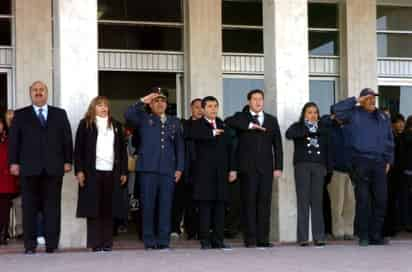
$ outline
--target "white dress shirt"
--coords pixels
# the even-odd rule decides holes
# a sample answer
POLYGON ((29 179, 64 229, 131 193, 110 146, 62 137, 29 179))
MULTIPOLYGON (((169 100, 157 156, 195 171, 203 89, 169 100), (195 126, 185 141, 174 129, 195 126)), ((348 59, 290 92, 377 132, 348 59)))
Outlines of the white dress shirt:
POLYGON ((98 133, 96 147, 96 170, 103 171, 112 171, 114 163, 114 133, 113 126, 109 128, 108 125, 108 118, 103 118, 96 115, 96 124, 98 133))
POLYGON ((44 106, 40 107, 33 104, 34 105, 32 105, 35 111, 37 117, 38 115, 39 117, 39 110, 42 109, 42 113, 44 117, 44 118, 47 122, 48 112, 48 106, 46 103, 44 106))
MULTIPOLYGON (((250 111, 250 114, 253 116, 258 115, 257 118, 260 126, 263 126, 264 120, 264 113, 265 112, 261 111, 258 113, 257 113, 250 111)), ((250 122, 249 125, 249 129, 252 129, 254 125, 254 123, 250 122)))
POLYGON ((217 126, 216 119, 214 120, 208 119, 207 117, 203 117, 205 118, 207 122, 211 124, 213 128, 213 136, 216 136, 216 132, 217 126))

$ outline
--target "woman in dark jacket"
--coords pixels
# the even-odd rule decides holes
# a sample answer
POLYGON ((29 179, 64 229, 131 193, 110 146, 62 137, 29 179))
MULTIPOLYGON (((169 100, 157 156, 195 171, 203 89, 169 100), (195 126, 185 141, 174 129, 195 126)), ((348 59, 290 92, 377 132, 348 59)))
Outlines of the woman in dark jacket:
POLYGON ((112 234, 113 230, 113 213, 117 213, 113 208, 116 201, 113 197, 115 191, 120 190, 120 187, 125 185, 127 180, 127 153, 121 124, 112 118, 110 112, 109 102, 107 98, 99 96, 93 99, 85 116, 80 122, 76 135, 75 152, 75 171, 79 184, 79 196, 78 200, 77 217, 87 217, 87 247, 91 248, 95 251, 111 251, 113 242, 112 234))
POLYGON ((9 223, 10 214, 10 210, 12 205, 12 200, 18 192, 18 188, 17 177, 11 175, 9 170, 8 159, 8 149, 7 130, 7 126, 5 120, 0 119, 0 245, 7 244, 7 238, 9 223))
POLYGON ((309 102, 303 108, 300 120, 290 126, 286 133, 286 138, 294 141, 294 162, 298 212, 298 226, 297 231, 298 241, 301 246, 308 246, 309 214, 311 214, 312 222, 312 233, 315 245, 320 246, 325 245, 325 231, 323 213, 323 199, 324 181, 329 167, 328 136, 327 129, 320 124, 319 111, 318 107, 315 103, 309 102))

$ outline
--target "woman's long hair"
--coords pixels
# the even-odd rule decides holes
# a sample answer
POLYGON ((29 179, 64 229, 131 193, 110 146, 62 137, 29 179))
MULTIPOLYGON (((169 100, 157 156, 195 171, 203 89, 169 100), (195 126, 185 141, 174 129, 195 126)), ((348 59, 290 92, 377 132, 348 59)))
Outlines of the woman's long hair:
POLYGON ((300 117, 299 122, 304 123, 305 121, 305 114, 307 109, 312 107, 316 108, 316 109, 318 116, 318 122, 320 118, 320 113, 319 108, 316 103, 312 102, 307 102, 309 103, 306 103, 302 109, 302 111, 300 117))
POLYGON ((89 106, 84 118, 86 122, 86 126, 87 128, 91 128, 95 122, 96 118, 96 107, 97 105, 102 103, 107 105, 108 109, 108 127, 111 128, 112 126, 112 118, 111 113, 109 100, 107 97, 103 96, 97 96, 90 102, 89 106))
POLYGON ((3 143, 6 138, 8 134, 8 129, 7 124, 4 118, 0 117, 0 122, 3 126, 3 130, 0 134, 0 142, 3 143))

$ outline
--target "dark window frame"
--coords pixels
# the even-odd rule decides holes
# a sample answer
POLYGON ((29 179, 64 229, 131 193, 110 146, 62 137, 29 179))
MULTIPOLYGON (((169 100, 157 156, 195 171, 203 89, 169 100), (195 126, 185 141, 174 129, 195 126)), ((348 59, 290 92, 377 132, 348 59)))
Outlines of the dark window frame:
POLYGON ((412 40, 412 21, 411 24, 411 29, 409 30, 405 30, 400 28, 398 29, 379 29, 378 21, 380 17, 378 17, 379 15, 379 9, 382 8, 388 7, 399 8, 406 8, 410 9, 412 14, 412 6, 404 6, 382 5, 378 5, 377 8, 376 29, 377 37, 377 41, 378 59, 410 59, 412 58, 412 54, 411 52, 411 56, 392 56, 390 55, 386 56, 382 56, 378 53, 380 53, 379 47, 380 49, 379 37, 383 35, 392 36, 390 35, 394 36, 396 35, 400 37, 408 38, 412 40))
POLYGON ((334 6, 336 10, 336 27, 324 26, 325 27, 319 26, 310 26, 310 14, 308 14, 308 25, 309 29, 308 33, 309 35, 308 39, 309 41, 308 45, 309 55, 311 57, 340 57, 341 50, 341 46, 340 42, 341 38, 340 36, 339 13, 339 5, 336 3, 311 2, 310 2, 308 4, 308 13, 310 9, 310 8, 314 6, 314 5, 321 6, 326 6, 330 7, 334 6), (311 33, 333 33, 337 35, 336 46, 336 51, 335 49, 333 50, 337 52, 336 53, 332 55, 328 54, 310 54, 310 37, 311 33))
MULTIPOLYGON (((262 20, 261 24, 248 25, 246 24, 224 24, 224 7, 225 1, 222 0, 222 54, 241 54, 256 55, 254 54, 262 55, 264 52, 264 43, 263 20, 263 9, 261 9, 261 16, 262 20), (237 50, 228 50, 230 51, 225 50, 225 44, 228 44, 225 40, 225 33, 232 32, 236 32, 234 31, 239 31, 239 35, 241 31, 247 32, 251 32, 255 31, 258 32, 254 35, 258 35, 262 36, 261 41, 257 40, 257 46, 253 52, 246 50, 245 48, 237 50)), ((259 3, 262 5, 262 2, 259 3)))

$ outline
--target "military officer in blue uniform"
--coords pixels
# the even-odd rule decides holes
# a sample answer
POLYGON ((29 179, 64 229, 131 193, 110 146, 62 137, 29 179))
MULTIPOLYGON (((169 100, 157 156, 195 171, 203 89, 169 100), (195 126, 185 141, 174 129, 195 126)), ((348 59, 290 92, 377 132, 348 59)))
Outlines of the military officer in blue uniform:
POLYGON ((161 92, 160 88, 156 88, 156 91, 142 98, 135 104, 129 107, 125 115, 126 120, 134 126, 140 140, 140 144, 137 148, 138 159, 136 168, 140 185, 140 194, 143 216, 143 240, 146 249, 165 249, 169 248, 170 240, 171 210, 175 183, 179 182, 184 168, 184 144, 181 123, 176 117, 166 115, 167 103, 167 97, 161 92), (159 233, 155 233, 154 221, 159 224, 157 229, 159 233), (147 104, 149 111, 144 110, 147 104), (158 216, 158 220, 155 220, 155 216, 158 216), (158 214, 155 213, 157 206, 158 214))

